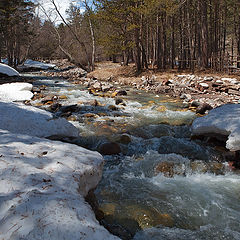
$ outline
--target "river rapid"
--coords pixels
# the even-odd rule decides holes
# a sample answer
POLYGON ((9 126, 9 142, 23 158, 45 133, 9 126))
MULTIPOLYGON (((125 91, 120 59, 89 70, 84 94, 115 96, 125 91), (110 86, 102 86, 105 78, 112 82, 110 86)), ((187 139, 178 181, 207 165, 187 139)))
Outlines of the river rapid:
MULTIPOLYGON (((105 215, 99 220, 106 228, 123 239, 148 240, 174 239, 179 240, 197 239, 201 240, 240 239, 240 175, 236 172, 232 172, 225 161, 225 156, 222 150, 209 145, 198 140, 191 140, 191 123, 197 117, 195 113, 185 108, 182 102, 167 96, 153 94, 129 88, 123 88, 128 92, 127 96, 117 97, 123 100, 123 105, 115 105, 115 98, 92 96, 85 87, 75 85, 64 80, 39 77, 35 77, 34 85, 38 86, 42 85, 46 86, 45 94, 51 94, 62 96, 59 102, 64 106, 78 104, 78 111, 74 112, 69 120, 80 130, 80 138, 74 142, 91 150, 98 150, 100 145, 107 142, 115 142, 121 147, 121 153, 117 155, 105 156, 105 165, 102 180, 95 191, 95 195, 99 204, 98 208, 105 215), (94 99, 98 102, 97 107, 91 104, 94 99)), ((39 105, 40 100, 36 100, 32 104, 39 105)), ((56 117, 60 116, 61 112, 55 112, 56 117)), ((42 108, 49 109, 45 104, 42 108)))

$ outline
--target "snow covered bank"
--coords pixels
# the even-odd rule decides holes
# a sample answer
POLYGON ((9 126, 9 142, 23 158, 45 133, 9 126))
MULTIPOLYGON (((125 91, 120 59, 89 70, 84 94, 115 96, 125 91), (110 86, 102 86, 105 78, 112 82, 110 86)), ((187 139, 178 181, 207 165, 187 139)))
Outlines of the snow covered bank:
POLYGON ((93 213, 88 204, 83 200, 88 191, 96 186, 101 177, 103 162, 101 155, 74 145, 42 139, 30 136, 9 133, 8 131, 0 130, 0 215, 0 239, 4 239, 8 240, 13 239, 17 240, 24 239, 53 240, 74 239, 104 240, 119 239, 111 235, 97 222, 93 213))
POLYGON ((33 97, 33 93, 31 92, 32 88, 32 84, 26 83, 7 83, 9 84, 4 84, 0 85, 0 101, 4 101, 8 102, 15 101, 20 101, 29 100, 33 97))
POLYGON ((0 63, 0 74, 3 74, 9 76, 19 76, 19 74, 16 70, 5 64, 0 63))
POLYGON ((57 66, 53 64, 42 63, 44 62, 34 61, 29 59, 25 61, 23 65, 19 66, 18 65, 18 69, 24 71, 33 69, 40 70, 45 70, 52 69, 57 66))
POLYGON ((78 137, 79 133, 78 129, 75 127, 64 118, 53 119, 53 117, 51 113, 31 106, 27 106, 23 104, 19 104, 6 102, 0 102, 0 129, 7 130, 13 133, 18 133, 23 134, 40 137, 48 137, 53 135, 57 135, 69 137, 78 137))
POLYGON ((211 134, 228 136, 228 139, 226 143, 226 148, 232 151, 240 150, 240 104, 227 104, 220 107, 214 109, 210 111, 208 115, 197 119, 193 121, 192 127, 192 131, 194 135, 207 135, 211 134))
POLYGON ((65 119, 63 118, 53 119, 53 115, 51 113, 32 106, 27 106, 23 104, 11 103, 11 101, 17 101, 30 100, 33 95, 31 91, 33 85, 26 83, 13 83, 7 84, 0 85, 0 129, 7 130, 13 133, 17 133, 40 137, 48 137, 53 135, 57 135, 69 137, 76 137, 80 134, 77 128, 76 128, 65 119))
POLYGON ((117 240, 118 238, 112 235, 98 223, 92 210, 84 199, 89 190, 95 188, 102 176, 103 158, 99 153, 90 151, 75 145, 59 142, 51 141, 40 137, 47 137, 52 135, 71 136, 75 137, 79 136, 79 131, 64 118, 54 119, 51 113, 31 106, 27 106, 21 103, 13 103, 12 101, 29 99, 31 94, 32 84, 16 83, 14 84, 7 84, 0 86, 0 239, 11 240, 13 239, 18 240, 22 239, 31 240, 33 239, 44 240, 84 239, 89 240, 117 240))

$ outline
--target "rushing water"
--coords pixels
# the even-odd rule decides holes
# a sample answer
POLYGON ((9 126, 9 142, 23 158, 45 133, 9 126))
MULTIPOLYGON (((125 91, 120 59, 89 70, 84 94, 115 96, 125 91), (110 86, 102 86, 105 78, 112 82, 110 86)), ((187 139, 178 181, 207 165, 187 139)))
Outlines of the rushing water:
POLYGON ((224 162, 224 155, 214 148, 197 141, 191 141, 190 124, 196 116, 193 112, 186 110, 182 103, 166 96, 160 96, 135 90, 128 89, 128 96, 122 98, 127 105, 114 110, 109 110, 109 106, 115 103, 113 98, 101 98, 90 95, 86 89, 71 84, 66 81, 46 79, 36 81, 36 85, 47 85, 47 91, 60 95, 64 95, 68 98, 62 101, 62 105, 77 104, 81 107, 78 112, 74 113, 76 121, 71 122, 81 130, 81 136, 76 143, 96 151, 100 144, 109 141, 118 142, 121 147, 122 154, 113 156, 105 156, 106 163, 104 169, 103 178, 95 192, 99 205, 99 209, 104 213, 104 217, 101 221, 107 228, 124 239, 144 240, 173 239, 179 240, 198 239, 230 239, 240 239, 240 175, 229 170, 226 164, 218 162, 224 162), (94 107, 87 103, 95 99, 99 102, 99 106, 94 107), (120 140, 123 133, 129 141, 125 142, 120 140), (93 118, 86 117, 86 113, 96 114, 93 118))

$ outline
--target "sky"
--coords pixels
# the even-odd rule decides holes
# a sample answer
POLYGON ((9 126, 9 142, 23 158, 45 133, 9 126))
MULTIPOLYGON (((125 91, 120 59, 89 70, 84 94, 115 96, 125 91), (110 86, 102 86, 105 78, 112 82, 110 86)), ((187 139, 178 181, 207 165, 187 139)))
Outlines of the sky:
MULTIPOLYGON (((51 15, 51 19, 59 23, 60 22, 61 22, 60 18, 57 15, 55 11, 53 11, 54 8, 52 3, 48 0, 39 0, 39 1, 41 4, 47 11, 51 15)), ((67 16, 66 11, 69 7, 71 2, 75 3, 75 5, 77 1, 69 0, 55 0, 56 6, 57 4, 58 9, 64 18, 66 19, 67 16)), ((43 12, 40 9, 39 15, 44 19, 46 19, 43 12)))

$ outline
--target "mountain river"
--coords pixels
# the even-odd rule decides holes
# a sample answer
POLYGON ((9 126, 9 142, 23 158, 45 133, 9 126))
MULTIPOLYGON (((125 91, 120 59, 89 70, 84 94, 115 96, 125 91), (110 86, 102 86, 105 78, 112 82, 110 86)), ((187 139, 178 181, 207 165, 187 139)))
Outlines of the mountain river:
MULTIPOLYGON (((87 87, 75 85, 64 80, 40 77, 36 77, 35 86, 46 85, 45 94, 54 94, 62 97, 59 101, 63 106, 78 104, 78 108, 69 119, 80 131, 80 137, 74 142, 91 150, 98 150, 101 145, 107 142, 115 142, 121 149, 121 153, 117 155, 104 155, 105 163, 103 177, 95 192, 99 210, 105 215, 99 221, 109 230, 123 239, 146 240, 193 240, 227 240, 240 239, 240 176, 238 172, 231 171, 225 161, 223 150, 197 140, 191 140, 191 123, 197 117, 195 113, 187 109, 182 102, 167 96, 153 94, 121 86, 127 92, 127 96, 116 97, 124 101, 121 105, 115 105, 116 98, 94 96, 88 92, 87 87), (94 101, 96 106, 92 106, 94 101)), ((33 105, 39 105, 40 100, 34 100, 33 105)), ((62 113, 57 111, 54 115, 58 116, 62 113)), ((49 109, 45 104, 42 108, 49 109)))

